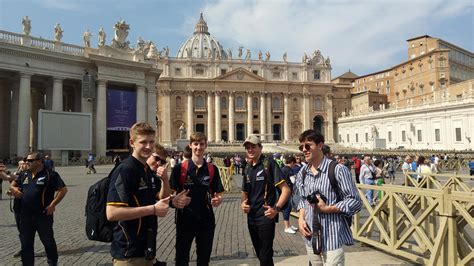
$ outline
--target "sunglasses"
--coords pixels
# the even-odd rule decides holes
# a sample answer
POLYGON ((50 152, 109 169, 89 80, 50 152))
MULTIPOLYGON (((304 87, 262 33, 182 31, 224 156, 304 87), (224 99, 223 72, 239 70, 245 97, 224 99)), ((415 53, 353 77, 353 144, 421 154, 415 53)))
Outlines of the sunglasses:
POLYGON ((38 159, 26 159, 25 161, 29 163, 36 161, 38 159))
POLYGON ((155 156, 153 155, 154 158, 156 162, 160 162, 162 165, 166 164, 167 161, 166 160, 159 157, 160 156, 155 156))
POLYGON ((303 144, 299 146, 299 150, 302 151, 303 151, 303 148, 308 151, 311 150, 311 145, 307 143, 305 144, 303 146, 303 144))

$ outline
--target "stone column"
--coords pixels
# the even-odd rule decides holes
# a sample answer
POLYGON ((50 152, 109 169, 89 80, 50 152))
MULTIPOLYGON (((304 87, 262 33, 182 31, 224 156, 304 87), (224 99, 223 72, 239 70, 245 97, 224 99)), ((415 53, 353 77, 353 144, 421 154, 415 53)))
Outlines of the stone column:
POLYGON ((157 128, 157 123, 156 119, 157 111, 157 93, 156 89, 154 85, 148 85, 147 90, 147 103, 148 101, 147 110, 147 120, 149 124, 153 126, 153 128, 157 128))
POLYGON ((221 131, 221 99, 220 95, 221 93, 222 92, 219 91, 215 92, 215 134, 215 138, 216 142, 218 142, 222 140, 221 131))
POLYGON ((161 127, 163 132, 162 141, 164 145, 171 145, 172 143, 172 127, 174 127, 171 122, 171 90, 169 89, 164 89, 160 91, 163 101, 163 105, 161 117, 162 123, 161 127))
POLYGON ((20 76, 19 99, 18 108, 18 126, 17 149, 17 156, 25 156, 29 153, 30 134, 30 130, 31 106, 31 74, 21 73, 20 76))
POLYGON ((247 95, 247 137, 253 134, 253 112, 252 99, 252 95, 253 94, 249 93, 247 95))
POLYGON ((136 107, 136 121, 139 122, 147 122, 147 109, 148 109, 147 105, 146 92, 146 88, 142 85, 137 85, 136 92, 137 90, 136 107))
POLYGON ((334 143, 334 132, 333 123, 334 119, 333 108, 333 102, 332 95, 328 93, 326 96, 326 100, 327 106, 326 110, 327 110, 327 132, 325 137, 325 141, 329 143, 334 143))
POLYGON ((235 139, 235 135, 234 114, 235 110, 234 105, 234 93, 233 91, 229 91, 228 113, 229 117, 229 142, 233 142, 235 139))
POLYGON ((283 125, 284 129, 284 142, 288 142, 290 138, 290 132, 289 107, 289 95, 290 94, 286 93, 284 95, 284 121, 283 125))
POLYGON ((53 86, 52 105, 52 111, 63 111, 63 79, 54 77, 53 80, 53 86))
POLYGON ((214 142, 214 130, 213 115, 214 117, 213 109, 214 103, 213 92, 208 92, 207 99, 207 125, 207 134, 208 142, 214 142))
MULTIPOLYGON (((53 81, 52 100, 52 111, 62 112, 64 110, 63 99, 63 79, 61 78, 53 77, 53 81)), ((61 159, 61 151, 57 150, 53 150, 55 151, 51 151, 51 158, 54 160, 59 162, 61 159)))
POLYGON ((106 154, 106 135, 107 131, 106 124, 106 89, 107 91, 106 85, 107 81, 103 80, 98 80, 97 92, 96 105, 96 126, 95 137, 96 141, 95 146, 95 151, 96 157, 105 156, 106 154))
POLYGON ((187 134, 187 138, 189 138, 192 132, 194 132, 193 118, 194 114, 193 107, 193 90, 189 90, 191 91, 187 91, 187 126, 186 130, 187 134))
MULTIPOLYGON (((93 112, 93 107, 94 100, 83 96, 85 96, 86 95, 82 95, 83 91, 81 89, 81 112, 83 113, 87 113, 92 114, 92 120, 93 120, 94 117, 93 112)), ((87 151, 81 151, 81 154, 82 158, 87 158, 88 154, 92 151, 92 147, 95 147, 95 143, 96 139, 94 139, 95 133, 96 132, 97 132, 96 128, 96 124, 92 123, 92 134, 91 139, 92 137, 91 144, 91 150, 87 151)))
POLYGON ((8 80, 4 83, 0 83, 0 126, 3 130, 0 130, 0 158, 5 158, 10 156, 9 151, 10 131, 8 130, 10 127, 10 113, 12 112, 11 103, 10 96, 11 98, 10 91, 8 80))
POLYGON ((266 134, 266 130, 265 121, 266 121, 265 116, 265 94, 266 93, 262 92, 260 94, 260 128, 261 140, 264 141, 266 140, 266 136, 263 134, 266 134))
POLYGON ((269 92, 266 96, 266 125, 267 131, 266 129, 267 134, 269 134, 267 138, 267 141, 273 141, 273 135, 271 135, 272 131, 272 94, 270 93, 269 92))
MULTIPOLYGON (((19 97, 19 82, 14 82, 11 87, 12 91, 12 98, 10 116, 10 128, 9 126, 10 132, 9 138, 10 142, 10 154, 9 154, 11 158, 16 157, 18 156, 17 146, 18 134, 18 119, 19 97)), ((27 156, 25 155, 27 154, 23 154, 19 156, 27 156)))
POLYGON ((310 128, 309 121, 309 93, 303 92, 303 106, 302 110, 303 126, 303 131, 304 131, 310 128))

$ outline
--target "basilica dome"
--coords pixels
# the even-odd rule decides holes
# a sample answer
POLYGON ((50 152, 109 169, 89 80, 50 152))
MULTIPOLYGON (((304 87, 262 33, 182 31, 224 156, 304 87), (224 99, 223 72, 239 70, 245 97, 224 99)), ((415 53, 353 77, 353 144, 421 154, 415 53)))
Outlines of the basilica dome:
POLYGON ((210 59, 226 59, 227 55, 224 50, 221 44, 214 38, 209 33, 207 24, 203 17, 203 15, 201 12, 199 20, 196 25, 194 34, 183 43, 180 47, 177 54, 177 58, 210 59))

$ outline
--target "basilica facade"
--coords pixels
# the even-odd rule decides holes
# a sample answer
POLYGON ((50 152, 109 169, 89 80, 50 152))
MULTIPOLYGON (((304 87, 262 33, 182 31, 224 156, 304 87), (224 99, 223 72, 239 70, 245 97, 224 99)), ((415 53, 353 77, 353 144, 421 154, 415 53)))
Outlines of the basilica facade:
MULTIPOLYGON (((157 127, 157 140, 170 148, 181 137, 187 138, 192 131, 206 132, 210 143, 235 142, 241 141, 251 134, 259 134, 266 141, 294 142, 303 130, 313 128, 325 135, 328 142, 333 142, 338 130, 334 123, 336 114, 350 110, 350 86, 331 83, 331 62, 319 50, 303 55, 301 62, 288 62, 286 53, 276 58, 267 51, 252 55, 250 50, 240 47, 234 51, 225 47, 210 34, 202 13, 196 24, 194 34, 184 42, 175 55, 171 55, 168 47, 158 48, 154 42, 140 39, 133 46, 127 39, 130 28, 125 21, 116 22, 112 38, 101 28, 96 35, 86 30, 83 35, 83 45, 73 45, 62 42, 63 32, 59 23, 55 26, 52 39, 35 37, 28 17, 23 18, 23 33, 17 33, 0 30, 0 127, 0 158, 22 157, 32 150, 38 150, 38 110, 45 110, 91 114, 92 136, 90 150, 70 151, 70 155, 75 157, 92 152, 100 157, 115 152, 126 152, 128 147, 128 128, 137 121, 145 121, 157 127), (91 47, 91 36, 98 36, 98 47, 91 47)), ((56 159, 59 151, 49 150, 56 159)))

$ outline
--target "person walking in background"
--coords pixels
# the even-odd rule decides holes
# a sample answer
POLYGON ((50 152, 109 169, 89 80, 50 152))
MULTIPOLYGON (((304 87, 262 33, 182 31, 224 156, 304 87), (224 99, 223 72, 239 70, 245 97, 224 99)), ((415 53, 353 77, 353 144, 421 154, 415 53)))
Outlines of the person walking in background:
POLYGON ((96 173, 95 164, 95 158, 92 153, 89 153, 87 160, 88 170, 87 174, 91 174, 91 173, 95 174, 96 173))
POLYGON ((474 157, 468 162, 468 166, 470 170, 470 176, 474 176, 474 157))
POLYGON ((420 156, 418 157, 418 161, 417 163, 418 167, 416 171, 418 173, 417 177, 417 181, 420 182, 421 182, 424 177, 427 176, 431 175, 432 173, 429 160, 426 160, 424 156, 420 156))
POLYGON ((54 161, 51 159, 49 155, 45 155, 44 164, 45 168, 50 170, 55 171, 54 161))
MULTIPOLYGON (((374 161, 375 171, 375 175, 376 185, 378 186, 382 186, 384 183, 385 185, 385 177, 384 172, 382 168, 382 161, 380 160, 376 160, 374 161)), ((374 203, 375 203, 379 201, 382 199, 382 191, 378 190, 374 199, 374 203)))
POLYGON ((353 159, 353 166, 355 174, 355 179, 358 184, 360 183, 360 176, 361 164, 361 160, 357 157, 359 156, 354 156, 353 159))
POLYGON ((395 159, 392 157, 388 157, 387 162, 387 174, 389 179, 389 183, 392 184, 396 183, 395 182, 396 164, 395 159))
MULTIPOLYGON (((293 194, 293 188, 299 168, 296 164, 296 159, 290 155, 285 157, 285 165, 281 169, 282 176, 285 180, 290 190, 290 193, 293 194)), ((298 228, 291 225, 289 220, 290 218, 290 213, 292 209, 292 201, 290 196, 288 203, 283 211, 283 219, 285 228, 284 233, 295 234, 298 228)))
MULTIPOLYGON (((363 183, 369 185, 375 185, 376 180, 375 171, 375 167, 372 163, 371 159, 369 156, 365 156, 364 159, 364 163, 361 167, 360 177, 361 177, 363 183)), ((370 205, 373 206, 374 204, 373 200, 374 196, 374 190, 369 188, 366 192, 366 197, 368 200, 370 205)))

